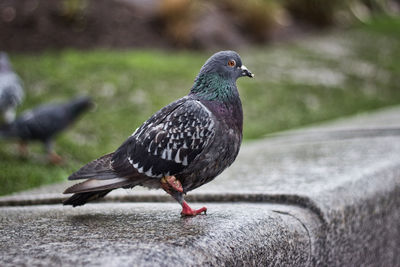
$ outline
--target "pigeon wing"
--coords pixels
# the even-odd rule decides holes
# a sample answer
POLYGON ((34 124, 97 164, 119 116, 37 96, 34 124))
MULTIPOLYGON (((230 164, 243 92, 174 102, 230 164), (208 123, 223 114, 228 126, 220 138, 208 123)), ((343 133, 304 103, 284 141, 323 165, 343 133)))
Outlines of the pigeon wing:
POLYGON ((186 97, 173 103, 162 109, 154 115, 139 128, 134 133, 114 154, 112 163, 113 169, 123 176, 128 176, 132 169, 149 177, 160 178, 164 176, 173 175, 179 173, 190 165, 197 156, 203 152, 207 145, 211 143, 215 135, 215 118, 212 114, 200 101, 186 97))

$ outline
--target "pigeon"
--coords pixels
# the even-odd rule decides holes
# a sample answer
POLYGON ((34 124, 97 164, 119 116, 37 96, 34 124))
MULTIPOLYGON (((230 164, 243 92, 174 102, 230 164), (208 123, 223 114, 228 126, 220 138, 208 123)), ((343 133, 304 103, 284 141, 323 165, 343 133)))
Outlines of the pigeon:
POLYGON ((3 115, 5 123, 11 123, 15 118, 15 110, 17 106, 21 103, 24 97, 24 92, 22 82, 18 75, 13 72, 10 62, 6 53, 0 51, 0 111, 3 115))
POLYGON ((11 123, 0 126, 0 137, 7 138, 15 138, 20 140, 21 144, 21 152, 26 155, 27 154, 26 145, 27 142, 37 140, 43 142, 50 162, 57 164, 61 162, 61 157, 56 154, 53 149, 53 141, 54 136, 63 130, 76 120, 79 115, 92 106, 93 103, 89 97, 77 97, 66 103, 42 105, 31 110, 25 112, 11 123))
POLYGON ((191 208, 184 200, 184 194, 212 180, 234 162, 241 146, 243 118, 242 105, 236 85, 237 78, 245 76, 255 77, 243 64, 240 57, 235 51, 221 51, 211 56, 202 67, 188 95, 181 98, 162 108, 145 122, 114 152, 103 156, 85 165, 76 172, 69 176, 69 180, 86 179, 84 182, 78 183, 66 189, 63 194, 75 193, 64 201, 64 205, 80 206, 89 201, 103 197, 113 190, 119 188, 132 188, 137 185, 156 189, 161 188, 174 198, 182 207, 181 216, 195 216, 207 211, 206 206, 197 210, 191 208))

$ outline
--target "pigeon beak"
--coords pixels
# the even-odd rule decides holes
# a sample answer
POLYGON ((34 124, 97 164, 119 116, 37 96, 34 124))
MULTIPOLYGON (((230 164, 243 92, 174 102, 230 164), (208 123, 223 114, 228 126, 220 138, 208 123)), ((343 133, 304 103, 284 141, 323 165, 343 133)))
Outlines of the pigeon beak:
POLYGON ((242 76, 247 76, 251 78, 254 78, 254 74, 253 74, 249 71, 245 65, 242 65, 240 68, 242 72, 241 73, 242 76))

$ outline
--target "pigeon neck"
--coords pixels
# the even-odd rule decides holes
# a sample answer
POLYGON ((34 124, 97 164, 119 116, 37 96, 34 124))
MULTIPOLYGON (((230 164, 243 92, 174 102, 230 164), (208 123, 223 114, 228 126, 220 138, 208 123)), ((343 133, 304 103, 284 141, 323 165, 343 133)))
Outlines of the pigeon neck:
POLYGON ((219 101, 227 103, 228 102, 235 102, 239 97, 236 85, 234 80, 226 79, 215 73, 206 73, 204 74, 199 74, 197 77, 191 90, 191 94, 195 94, 198 98, 209 101, 219 101))

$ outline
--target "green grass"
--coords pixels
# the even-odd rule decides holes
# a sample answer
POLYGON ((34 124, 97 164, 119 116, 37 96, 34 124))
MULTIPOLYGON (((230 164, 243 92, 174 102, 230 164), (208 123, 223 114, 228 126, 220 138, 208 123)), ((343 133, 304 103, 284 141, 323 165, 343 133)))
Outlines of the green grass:
MULTIPOLYGON (((161 107, 187 93, 199 69, 210 54, 205 52, 165 52, 144 50, 122 51, 109 51, 105 50, 85 51, 67 50, 58 52, 52 51, 39 54, 11 54, 13 65, 24 81, 26 89, 26 99, 19 112, 45 102, 64 100, 78 94, 91 95, 97 104, 97 109, 86 114, 72 127, 56 139, 56 151, 66 159, 63 166, 47 165, 41 144, 30 144, 30 158, 24 159, 19 158, 16 143, 0 140, 0 195, 66 179, 68 175, 87 162, 117 148, 140 124, 161 107)), ((269 133, 292 128, 390 105, 400 104, 400 51, 399 18, 381 17, 347 31, 328 33, 287 44, 255 48, 244 51, 239 51, 246 66, 256 75, 255 79, 242 78, 238 82, 245 113, 244 140, 259 138, 269 133)))

